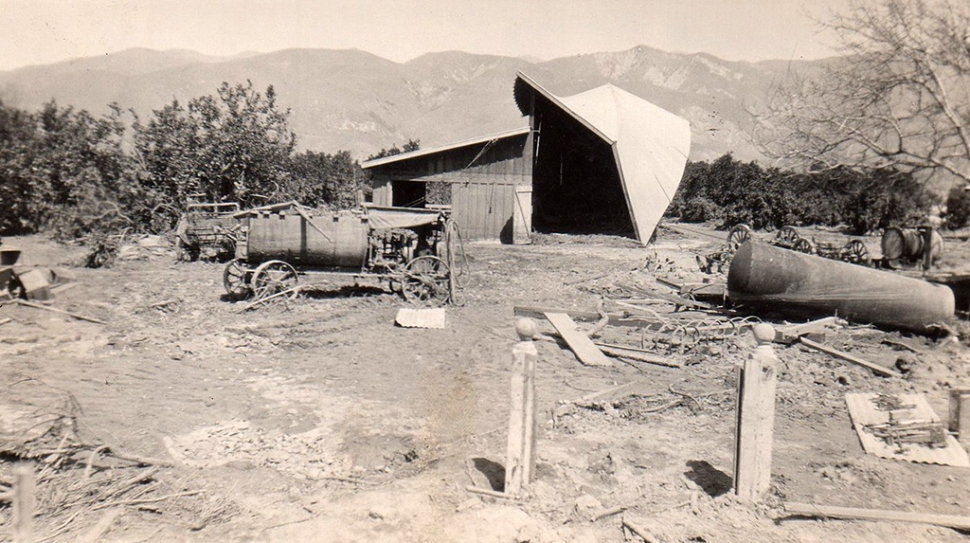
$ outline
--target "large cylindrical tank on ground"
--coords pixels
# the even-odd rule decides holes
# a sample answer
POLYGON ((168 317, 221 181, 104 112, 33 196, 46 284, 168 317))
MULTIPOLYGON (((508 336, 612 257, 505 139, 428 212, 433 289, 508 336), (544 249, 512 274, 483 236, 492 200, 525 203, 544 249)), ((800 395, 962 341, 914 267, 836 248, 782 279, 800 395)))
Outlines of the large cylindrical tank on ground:
POLYGON ((853 322, 869 323, 888 328, 925 332, 928 325, 947 321, 954 316, 954 294, 949 288, 922 280, 749 241, 741 246, 733 258, 728 276, 728 295, 732 301, 769 312, 804 317, 835 315, 853 322))
POLYGON ((884 260, 889 263, 908 262, 913 263, 923 260, 926 249, 930 251, 931 263, 937 260, 943 253, 944 242, 940 233, 935 230, 927 231, 931 239, 928 244, 923 230, 907 228, 891 227, 884 231, 881 241, 881 248, 884 260))
POLYGON ((369 228, 366 221, 362 221, 359 214, 349 211, 312 216, 308 210, 301 214, 293 208, 269 212, 259 212, 250 217, 246 239, 245 257, 251 264, 273 260, 282 260, 296 266, 309 266, 321 268, 362 268, 367 257, 369 228))

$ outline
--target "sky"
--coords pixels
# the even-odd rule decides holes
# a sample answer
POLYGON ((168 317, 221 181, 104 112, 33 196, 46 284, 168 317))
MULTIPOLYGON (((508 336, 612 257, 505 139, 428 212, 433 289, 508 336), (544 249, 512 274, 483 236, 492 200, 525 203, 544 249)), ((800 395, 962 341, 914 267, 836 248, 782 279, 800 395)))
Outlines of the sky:
POLYGON ((0 0, 0 70, 106 54, 136 47, 164 50, 187 49, 210 55, 227 56, 247 52, 268 52, 293 48, 360 49, 400 63, 429 52, 456 50, 474 53, 549 59, 578 54, 626 50, 641 44, 672 52, 706 52, 727 60, 812 59, 834 55, 831 37, 819 31, 814 19, 825 18, 830 11, 844 10, 849 0, 327 0, 0 0))

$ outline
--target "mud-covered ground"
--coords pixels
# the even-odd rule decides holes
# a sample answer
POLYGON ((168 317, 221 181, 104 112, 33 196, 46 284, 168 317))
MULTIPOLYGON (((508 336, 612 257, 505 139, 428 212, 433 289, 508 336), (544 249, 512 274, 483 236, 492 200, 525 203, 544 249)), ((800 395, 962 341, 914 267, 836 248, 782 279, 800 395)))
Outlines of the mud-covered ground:
MULTIPOLYGON (((763 505, 739 504, 730 493, 735 409, 735 367, 754 346, 750 334, 655 344, 656 352, 684 365, 679 368, 616 361, 612 367, 586 367, 539 322, 551 339, 538 341, 538 478, 520 501, 469 494, 465 486, 497 487, 505 459, 511 350, 515 340, 513 306, 539 306, 594 312, 600 299, 608 312, 629 310, 613 300, 673 292, 655 282, 658 277, 680 282, 724 279, 699 273, 695 256, 716 249, 719 239, 664 231, 648 249, 621 238, 546 236, 535 246, 466 245, 471 271, 442 331, 395 327, 395 313, 408 303, 375 284, 358 287, 323 276, 302 279, 318 286, 304 298, 251 311, 224 298, 220 263, 176 263, 173 251, 164 248, 135 251, 109 269, 71 269, 77 285, 59 293, 51 306, 106 321, 106 326, 11 303, 0 309, 0 360, 0 429, 16 428, 17 415, 69 409, 80 440, 109 445, 99 460, 47 451, 36 459, 35 468, 47 475, 39 481, 34 539, 51 541, 590 542, 624 542, 623 519, 647 528, 665 542, 834 541, 966 541, 966 536, 948 528, 888 522, 781 520, 783 501, 962 515, 970 503, 970 470, 881 459, 865 455, 851 425, 843 396, 849 392, 922 393, 945 420, 949 387, 970 384, 970 351, 960 343, 854 327, 827 332, 826 343, 891 368, 904 352, 912 371, 906 379, 884 378, 801 346, 775 346, 780 359, 771 490, 763 505), (93 486, 149 471, 144 480, 94 499, 93 486), (161 461, 155 468, 111 458, 110 450, 161 461), (571 401, 628 384, 592 401, 571 401)), ((35 238, 3 239, 25 250, 22 264, 69 267, 84 250, 35 238)), ((674 310, 673 304, 650 300, 652 316, 682 327, 710 320, 711 316, 674 310)), ((604 342, 636 344, 644 337, 640 329, 607 326, 599 335, 604 342)), ((12 539, 11 509, 0 502, 0 542, 12 539)), ((959 265, 969 250, 950 242, 945 266, 959 265)), ((0 482, 9 481, 15 454, 0 456, 0 482)))

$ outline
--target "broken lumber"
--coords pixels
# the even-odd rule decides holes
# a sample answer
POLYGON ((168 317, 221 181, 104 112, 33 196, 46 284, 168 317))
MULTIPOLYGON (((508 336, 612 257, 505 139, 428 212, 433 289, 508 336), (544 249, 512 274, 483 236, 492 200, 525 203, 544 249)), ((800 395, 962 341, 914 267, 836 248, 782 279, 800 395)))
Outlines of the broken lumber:
POLYGON ((76 319, 91 322, 96 324, 107 325, 107 322, 101 320, 71 312, 55 308, 33 303, 28 301, 18 299, 14 301, 21 305, 37 309, 41 309, 70 316, 76 319))
POLYGON ((812 334, 818 334, 823 333, 828 326, 841 326, 846 322, 833 316, 827 317, 800 324, 780 327, 776 328, 776 334, 774 342, 779 343, 790 344, 797 340, 802 336, 812 334))
POLYGON ((966 531, 970 530, 970 517, 952 515, 932 514, 885 510, 820 505, 786 502, 784 505, 785 511, 791 515, 815 518, 830 518, 850 520, 865 520, 876 521, 880 520, 901 522, 920 523, 942 526, 966 531))
POLYGON ((589 366, 612 366, 612 364, 606 357, 586 335, 577 330, 576 324, 566 313, 545 313, 546 318, 553 326, 582 363, 589 366))
POLYGON ((627 358, 637 361, 669 367, 679 368, 682 367, 679 363, 670 361, 660 356, 652 354, 640 349, 631 348, 619 345, 610 344, 599 342, 593 342, 602 352, 611 356, 627 358))
MULTIPOLYGON (((581 311, 557 308, 540 307, 532 306, 514 306, 513 311, 515 316, 538 318, 545 318, 545 313, 562 313, 577 321, 592 322, 597 321, 602 317, 600 313, 593 311, 581 311)), ((643 317, 631 316, 625 313, 608 313, 608 324, 615 326, 644 327, 661 324, 656 320, 643 317)))
POLYGON ((878 374, 883 376, 894 377, 903 377, 900 373, 865 360, 845 352, 829 347, 803 337, 798 340, 803 345, 830 355, 837 358, 865 367, 878 374))
POLYGON ((0 326, 1 326, 8 323, 12 321, 12 319, 10 318, 3 318, 5 319, 0 319, 0 326))

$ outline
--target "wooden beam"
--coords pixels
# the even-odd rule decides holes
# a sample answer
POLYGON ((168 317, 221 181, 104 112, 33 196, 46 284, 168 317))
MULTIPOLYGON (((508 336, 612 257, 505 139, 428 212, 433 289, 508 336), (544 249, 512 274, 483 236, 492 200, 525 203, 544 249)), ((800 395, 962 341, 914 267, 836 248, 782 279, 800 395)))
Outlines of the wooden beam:
POLYGON ((963 516, 906 512, 899 511, 830 506, 786 502, 784 505, 785 511, 791 515, 818 518, 830 518, 852 520, 887 521, 932 524, 966 531, 970 530, 970 517, 963 516))
POLYGON ((576 325, 566 313, 545 313, 545 316, 553 326, 582 363, 591 366, 609 366, 613 365, 592 341, 584 334, 577 329, 576 325))
POLYGON ((816 342, 803 337, 798 340, 802 344, 813 349, 823 352, 837 358, 865 367, 880 375, 891 377, 903 377, 900 373, 865 360, 850 354, 816 342))
POLYGON ((623 346, 594 342, 594 344, 604 353, 611 356, 620 357, 663 366, 678 368, 683 367, 679 363, 670 361, 663 357, 637 349, 628 348, 623 346))

